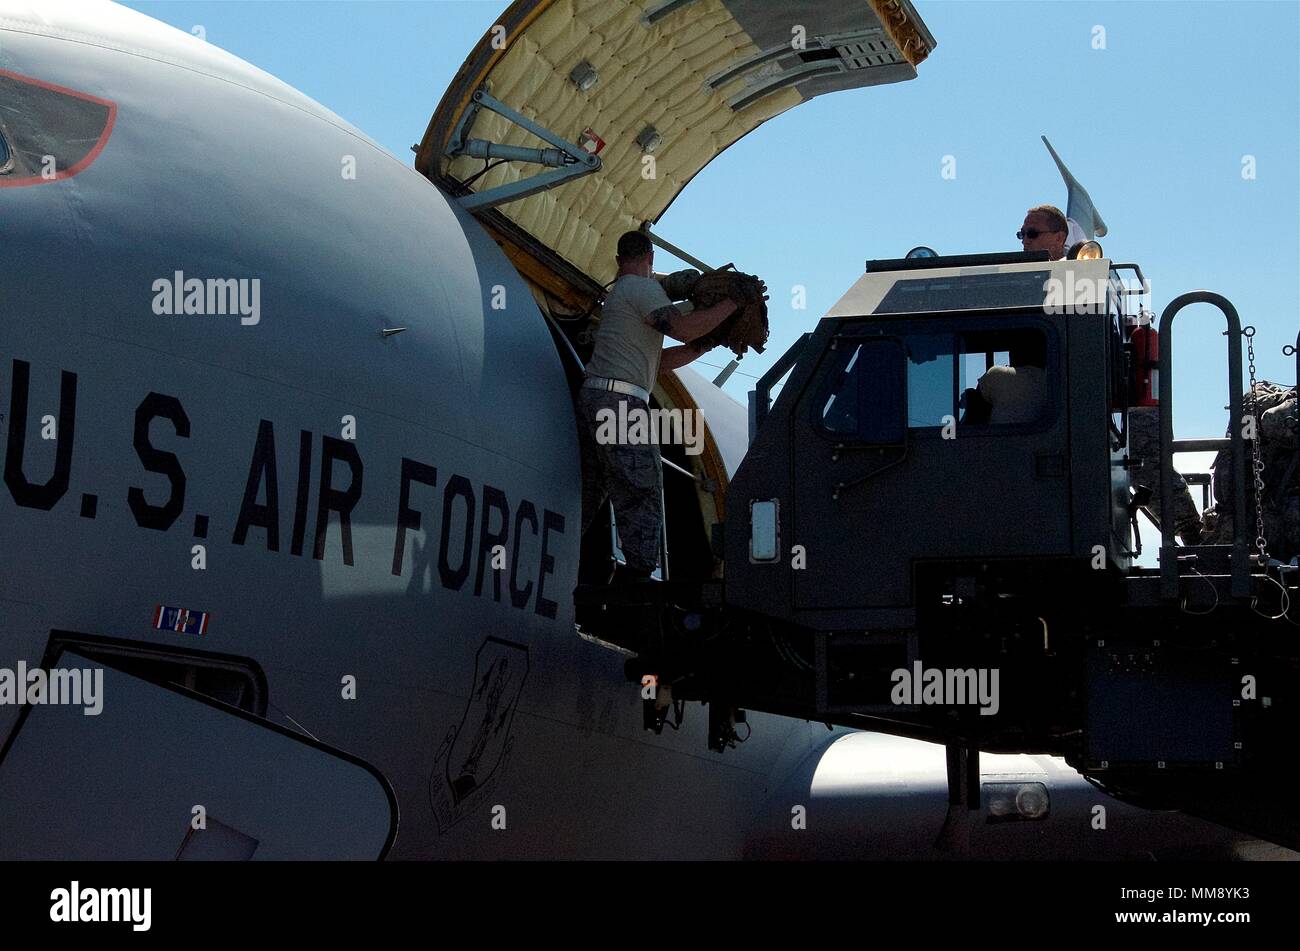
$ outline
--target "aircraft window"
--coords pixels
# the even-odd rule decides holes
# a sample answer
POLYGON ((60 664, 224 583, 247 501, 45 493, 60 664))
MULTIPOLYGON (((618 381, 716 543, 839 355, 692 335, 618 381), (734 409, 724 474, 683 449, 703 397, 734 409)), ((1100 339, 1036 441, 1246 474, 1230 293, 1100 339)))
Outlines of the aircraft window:
POLYGON ((51 651, 67 649, 155 684, 175 684, 259 716, 266 716, 267 694, 265 676, 257 666, 247 659, 171 649, 56 631, 51 640, 51 651))
POLYGON ((42 175, 47 156, 63 177, 77 173, 90 165, 105 147, 114 123, 117 108, 113 102, 73 90, 56 87, 6 71, 0 71, 0 103, 4 103, 4 129, 0 133, 0 174, 10 175, 10 183, 35 184, 47 181, 42 175))
POLYGON ((1042 307, 1046 296, 1046 283, 1052 273, 1047 270, 936 278, 932 277, 899 280, 891 287, 875 310, 874 314, 914 313, 1024 306, 1042 307))

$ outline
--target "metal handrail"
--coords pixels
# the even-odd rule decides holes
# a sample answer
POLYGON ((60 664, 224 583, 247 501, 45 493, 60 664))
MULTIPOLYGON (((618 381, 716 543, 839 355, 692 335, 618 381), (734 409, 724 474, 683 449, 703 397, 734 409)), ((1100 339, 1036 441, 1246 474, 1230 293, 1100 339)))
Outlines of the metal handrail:
POLYGON ((1293 351, 1296 358, 1296 383, 1298 398, 1297 398, 1296 421, 1293 427, 1294 431, 1300 434, 1300 332, 1298 332, 1295 345, 1293 351))
POLYGON ((1135 288, 1123 287, 1124 296, 1144 296, 1150 293, 1150 285, 1137 263, 1111 263, 1111 271, 1131 270, 1135 273, 1140 286, 1135 288))
POLYGON ((1300 333, 1298 333, 1294 347, 1284 347, 1283 350, 1284 355, 1295 355, 1296 359, 1297 385, 1300 388, 1300 333))
POLYGON ((812 334, 806 332, 788 349, 758 381, 754 390, 750 392, 750 422, 749 443, 753 443, 758 431, 771 408, 770 391, 777 381, 787 373, 797 362, 801 352, 812 334))
POLYGON ((1226 319, 1229 354, 1230 422, 1227 443, 1231 454, 1234 513, 1234 532, 1231 557, 1231 594, 1238 598, 1249 597, 1251 587, 1246 522, 1245 452, 1242 431, 1243 412, 1240 320, 1234 305, 1220 294, 1202 290, 1182 294, 1166 306, 1159 320, 1159 392, 1161 443, 1160 450, 1161 594, 1164 599, 1178 598, 1180 573, 1173 515, 1174 476, 1173 455, 1187 446, 1203 445, 1210 440, 1187 440, 1176 443, 1173 436, 1172 383, 1172 324, 1178 313, 1190 303, 1208 303, 1218 308, 1226 319))

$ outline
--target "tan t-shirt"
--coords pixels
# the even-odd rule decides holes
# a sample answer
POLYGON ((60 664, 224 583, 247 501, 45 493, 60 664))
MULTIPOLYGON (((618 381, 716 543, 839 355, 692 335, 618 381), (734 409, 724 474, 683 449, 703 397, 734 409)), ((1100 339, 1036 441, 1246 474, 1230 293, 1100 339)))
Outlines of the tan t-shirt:
POLYGON ((646 316, 663 309, 675 307, 680 313, 690 313, 691 304, 673 304, 657 280, 635 275, 622 275, 614 284, 604 304, 592 357, 586 368, 587 375, 616 379, 652 390, 656 382, 664 341, 664 333, 646 323, 646 316))
POLYGON ((980 394, 992 407, 989 422, 993 424, 1005 424, 1028 423, 1037 420, 1042 413, 1046 392, 1045 370, 1032 366, 994 366, 987 371, 977 384, 980 394))

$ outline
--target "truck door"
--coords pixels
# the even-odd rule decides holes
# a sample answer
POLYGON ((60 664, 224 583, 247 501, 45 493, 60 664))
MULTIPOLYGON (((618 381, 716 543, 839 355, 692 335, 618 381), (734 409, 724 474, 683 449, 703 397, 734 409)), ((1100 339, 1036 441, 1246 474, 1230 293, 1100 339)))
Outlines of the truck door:
POLYGON ((805 545, 809 566, 816 562, 819 570, 794 573, 795 610, 912 607, 913 564, 921 559, 1031 558, 1069 554, 1069 476, 1058 333, 1047 319, 1028 317, 843 319, 793 413, 794 544, 805 545))

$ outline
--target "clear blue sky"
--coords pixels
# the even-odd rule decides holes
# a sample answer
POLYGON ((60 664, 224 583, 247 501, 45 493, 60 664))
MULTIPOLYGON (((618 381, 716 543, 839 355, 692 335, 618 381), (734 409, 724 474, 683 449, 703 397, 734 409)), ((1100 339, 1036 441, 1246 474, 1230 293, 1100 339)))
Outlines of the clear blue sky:
MULTIPOLYGON (((1046 133, 1093 199, 1111 229, 1103 244, 1111 258, 1138 262, 1152 283, 1156 310, 1183 291, 1205 287, 1225 294, 1257 329, 1259 376, 1291 384, 1296 369, 1281 347, 1294 341, 1300 319, 1300 4, 1291 0, 1271 2, 1152 2, 913 0, 939 45, 912 82, 825 96, 776 118, 736 144, 697 176, 658 225, 660 233, 712 263, 732 262, 764 277, 772 290, 773 341, 763 356, 748 356, 726 389, 741 400, 756 377, 860 275, 865 258, 898 256, 920 243, 950 254, 1019 248, 1013 236, 1029 206, 1046 201, 1065 206, 1065 188, 1038 135, 1046 133), (790 287, 807 287, 808 309, 791 310, 790 287), (956 179, 940 177, 944 155, 956 157, 956 179), (1242 179, 1244 155, 1255 156, 1257 178, 1242 179), (1106 28, 1106 50, 1092 49, 1094 26, 1106 28)), ((185 30, 202 24, 209 40, 303 90, 409 162, 448 80, 508 0, 137 2, 128 5, 185 30)), ((1180 436, 1220 435, 1226 424, 1226 359, 1216 311, 1199 307, 1180 322, 1175 370, 1175 427, 1180 436)), ((716 351, 704 362, 720 365, 726 360, 716 351)))

